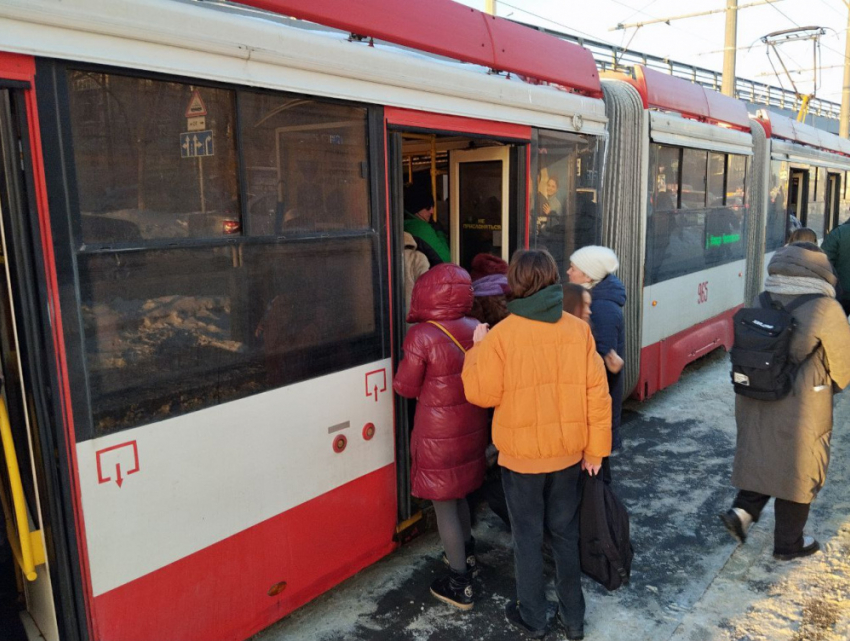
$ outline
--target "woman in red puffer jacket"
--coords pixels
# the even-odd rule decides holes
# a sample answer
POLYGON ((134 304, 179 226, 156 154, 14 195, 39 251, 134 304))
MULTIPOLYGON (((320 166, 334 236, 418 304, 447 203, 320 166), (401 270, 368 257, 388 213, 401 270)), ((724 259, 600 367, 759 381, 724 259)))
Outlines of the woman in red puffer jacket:
POLYGON ((404 343, 404 357, 395 376, 393 389, 406 398, 418 398, 411 441, 412 470, 412 495, 433 501, 439 531, 451 572, 432 584, 431 591, 437 598, 462 609, 470 609, 473 604, 471 573, 474 562, 474 540, 471 535, 469 507, 465 496, 482 485, 486 465, 485 455, 488 439, 488 411, 468 403, 465 398, 461 374, 466 350, 472 347, 472 336, 478 321, 467 316, 473 304, 473 290, 468 272, 456 265, 446 263, 433 267, 415 282, 407 323, 417 323, 407 334, 404 343))

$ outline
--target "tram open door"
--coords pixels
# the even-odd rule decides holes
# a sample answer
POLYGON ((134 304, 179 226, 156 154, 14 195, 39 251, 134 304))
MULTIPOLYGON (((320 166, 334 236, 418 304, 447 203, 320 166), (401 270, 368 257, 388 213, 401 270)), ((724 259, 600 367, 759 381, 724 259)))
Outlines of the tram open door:
POLYGON ((0 460, 0 495, 3 527, 0 533, 0 637, 6 641, 22 639, 52 641, 59 639, 53 589, 45 552, 45 522, 39 490, 41 485, 36 462, 40 457, 35 454, 37 425, 34 417, 32 385, 25 375, 27 350, 20 325, 20 293, 15 284, 21 277, 16 259, 20 254, 12 251, 12 228, 21 221, 27 208, 25 181, 25 147, 22 131, 24 104, 14 83, 4 83, 0 78, 0 223, 0 369, 3 379, 0 391, 0 434, 2 441, 0 460))
MULTIPOLYGON (((445 250, 451 261, 469 270, 476 254, 488 253, 508 261, 512 252, 520 247, 525 236, 527 144, 529 134, 524 129, 521 136, 505 136, 503 131, 490 136, 478 122, 475 133, 465 133, 454 130, 427 129, 417 124, 410 126, 388 126, 389 183, 393 257, 394 365, 396 369, 403 353, 403 339, 407 330, 404 285, 404 221, 414 215, 405 199, 412 186, 420 187, 424 183, 433 195, 435 206, 429 223, 447 238, 445 250)), ((414 403, 397 397, 396 402, 399 538, 403 542, 421 528, 422 508, 428 504, 416 500, 410 493, 409 441, 414 419, 414 403)))

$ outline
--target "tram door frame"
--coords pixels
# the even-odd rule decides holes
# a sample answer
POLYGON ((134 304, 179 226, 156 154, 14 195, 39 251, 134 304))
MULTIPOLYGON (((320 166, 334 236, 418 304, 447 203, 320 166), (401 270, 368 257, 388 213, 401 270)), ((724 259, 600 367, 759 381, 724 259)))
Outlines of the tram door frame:
MULTIPOLYGON (((508 157, 507 196, 501 205, 507 208, 508 226, 501 231, 508 254, 527 243, 528 210, 528 169, 532 130, 530 126, 509 124, 385 107, 383 116, 385 153, 388 161, 386 169, 388 230, 391 259, 389 265, 392 285, 391 289, 393 366, 394 373, 403 355, 402 349, 406 326, 404 303, 404 246, 403 239, 405 170, 403 160, 403 134, 408 133, 493 140, 499 143, 495 148, 504 150, 508 157)), ((406 529, 415 525, 417 517, 411 497, 410 462, 410 431, 412 427, 411 402, 396 395, 394 416, 396 440, 397 498, 399 540, 404 541, 406 529)), ((450 247, 458 236, 450 230, 450 247)), ((458 255, 452 250, 452 257, 456 262, 458 255)))
POLYGON ((825 208, 826 208, 824 237, 835 227, 840 224, 839 218, 840 214, 841 193, 842 183, 841 185, 842 174, 834 172, 827 171, 827 180, 825 202, 825 208))
POLYGON ((39 497, 38 524, 42 530, 46 563, 37 567, 37 572, 49 580, 51 590, 42 592, 43 610, 52 610, 61 641, 84 641, 92 636, 85 594, 83 568, 84 550, 80 547, 75 512, 74 478, 70 464, 69 439, 64 421, 59 364, 52 315, 57 312, 52 303, 58 279, 49 236, 48 207, 62 205, 51 201, 44 169, 43 156, 58 152, 56 142, 39 123, 56 114, 48 100, 44 105, 37 103, 36 94, 50 95, 36 74, 37 61, 31 57, 0 52, 0 90, 8 99, 8 107, 0 119, 4 140, 12 139, 12 147, 0 152, 0 180, 9 180, 3 187, 9 195, 14 187, 17 203, 6 200, 0 221, 6 245, 5 266, 17 333, 17 355, 15 371, 22 382, 17 403, 9 404, 10 420, 16 421, 13 405, 17 405, 19 419, 25 403, 30 426, 25 447, 27 455, 19 458, 19 465, 31 470, 33 486, 39 497))
POLYGON ((787 214, 793 214, 803 226, 807 226, 807 221, 809 193, 809 170, 805 168, 791 167, 789 173, 788 203, 787 210, 787 214), (794 207, 794 211, 792 213, 792 203, 794 207))
MULTIPOLYGON (((24 152, 25 125, 24 106, 18 91, 25 86, 0 81, 0 267, 3 273, 0 277, 0 366, 4 379, 2 398, 7 405, 12 438, 23 489, 23 497, 30 531, 18 533, 17 523, 7 523, 7 516, 3 515, 6 536, 34 538, 33 544, 41 546, 40 556, 46 548, 47 517, 42 496, 43 474, 38 453, 38 420, 34 412, 33 379, 25 375, 24 361, 29 353, 20 321, 24 306, 15 275, 19 268, 20 253, 13 250, 14 242, 20 242, 14 228, 19 231, 28 210, 28 193, 25 175, 29 169, 24 152)), ((14 566, 18 584, 24 595, 26 609, 21 618, 28 637, 55 641, 59 640, 59 627, 49 558, 42 563, 36 558, 35 577, 30 580, 24 577, 16 559, 14 566)), ((9 468, 4 457, 3 462, 3 491, 10 514, 14 514, 14 500, 12 496, 9 468)))

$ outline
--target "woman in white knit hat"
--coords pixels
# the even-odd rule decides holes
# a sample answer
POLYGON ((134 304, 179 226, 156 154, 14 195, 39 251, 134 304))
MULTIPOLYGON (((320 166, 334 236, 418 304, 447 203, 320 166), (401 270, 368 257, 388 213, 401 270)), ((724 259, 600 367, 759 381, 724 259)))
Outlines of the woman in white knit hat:
MULTIPOLYGON (((617 256, 611 249, 601 246, 586 246, 574 252, 570 258, 570 267, 567 273, 570 282, 583 286, 591 292, 592 331, 598 353, 602 356, 606 366, 609 389, 612 400, 612 451, 620 449, 622 445, 619 432, 624 388, 622 356, 625 350, 625 335, 623 309, 626 299, 625 286, 613 273, 620 267, 617 256)), ((602 469, 604 481, 611 483, 610 461, 605 457, 602 469)))

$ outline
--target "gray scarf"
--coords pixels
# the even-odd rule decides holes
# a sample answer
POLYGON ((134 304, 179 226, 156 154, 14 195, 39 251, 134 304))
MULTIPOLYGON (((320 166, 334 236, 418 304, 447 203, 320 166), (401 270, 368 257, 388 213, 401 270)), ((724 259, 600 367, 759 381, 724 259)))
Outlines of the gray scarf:
POLYGON ((795 296, 807 294, 821 294, 835 299, 836 293, 834 287, 821 278, 811 277, 789 276, 776 274, 766 276, 765 283, 765 290, 772 294, 795 296))

